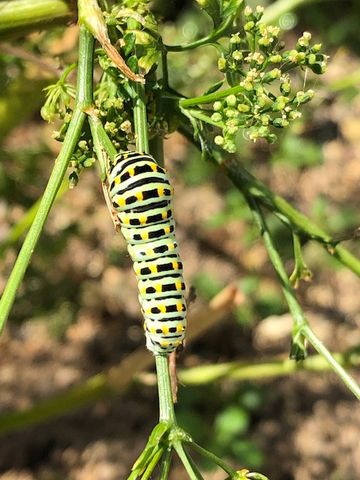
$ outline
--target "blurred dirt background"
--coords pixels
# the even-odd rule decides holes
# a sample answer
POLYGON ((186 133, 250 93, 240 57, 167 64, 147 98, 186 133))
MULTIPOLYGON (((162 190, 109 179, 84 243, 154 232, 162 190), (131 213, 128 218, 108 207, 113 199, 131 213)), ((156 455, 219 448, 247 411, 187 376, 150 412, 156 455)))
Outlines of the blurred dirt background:
MULTIPOLYGON (((55 395, 120 362, 144 343, 135 280, 123 238, 116 236, 102 194, 96 169, 83 173, 78 186, 64 194, 53 209, 16 302, 11 319, 0 341, 0 412, 29 408, 40 400, 55 395)), ((205 164, 182 137, 175 133, 165 143, 166 164, 175 188, 175 218, 187 285, 194 285, 198 294, 193 309, 233 282, 240 291, 238 305, 219 324, 188 345, 179 358, 180 368, 233 360, 263 359, 272 356, 287 358, 291 322, 275 276, 243 200, 227 179, 210 164, 205 164)), ((303 372, 289 377, 238 383, 227 380, 200 387, 180 385, 178 410, 181 424, 190 429, 198 441, 217 451, 239 468, 245 466, 262 472, 274 480, 355 480, 360 478, 360 406, 333 373, 317 374, 303 372), (227 432, 225 418, 238 422, 238 432, 227 432)), ((352 45, 336 44, 328 31, 331 59, 328 73, 316 83, 317 97, 303 119, 274 146, 241 144, 243 161, 252 172, 335 236, 350 232, 359 225, 360 189, 360 82, 345 83, 360 67, 358 52, 352 45)), ((122 395, 105 399, 56 419, 0 437, 0 478, 6 480, 123 480, 157 419, 157 393, 152 381, 140 376, 122 395)), ((298 296, 316 333, 332 351, 345 351, 360 346, 360 313, 359 278, 336 263, 318 244, 308 242, 304 247, 305 260, 313 273, 312 282, 299 285, 298 296)), ((4 135, 1 145, 0 241, 5 240, 12 225, 16 224, 41 194, 59 146, 51 137, 53 126, 42 123, 36 109, 28 119, 4 135)), ((49 57, 71 52, 76 41, 76 28, 42 43, 49 57)), ((293 267, 290 234, 274 218, 268 218, 290 274, 293 267)), ((0 290, 4 287, 19 248, 20 241, 1 250, 0 290)), ((190 74, 196 82, 209 68, 210 60, 205 54, 190 74)), ((175 461, 172 480, 188 478, 175 461)), ((211 480, 224 479, 222 473, 209 469, 204 477, 211 480)), ((359 257, 360 249, 356 239, 344 244, 359 257)), ((299 15, 297 29, 300 33, 308 14, 299 15)), ((27 76, 36 75, 36 65, 26 65, 27 76)), ((174 82, 186 82, 179 71, 174 82)), ((353 15, 354 4, 350 3, 346 15, 353 15)), ((182 23, 191 22, 191 16, 183 16, 182 23)), ((360 372, 352 372, 359 381, 360 372)))

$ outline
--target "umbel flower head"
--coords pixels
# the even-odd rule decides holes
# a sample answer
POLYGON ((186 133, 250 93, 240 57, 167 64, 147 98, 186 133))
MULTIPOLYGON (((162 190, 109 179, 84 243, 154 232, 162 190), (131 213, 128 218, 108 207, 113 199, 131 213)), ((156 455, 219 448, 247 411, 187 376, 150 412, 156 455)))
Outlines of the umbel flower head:
POLYGON ((299 67, 303 69, 307 68, 317 74, 324 73, 328 57, 321 52, 321 44, 311 44, 311 34, 306 32, 299 38, 294 49, 288 50, 283 50, 283 45, 279 38, 280 28, 262 23, 263 7, 258 7, 254 10, 248 6, 244 10, 244 24, 242 30, 231 35, 227 51, 219 58, 218 67, 224 74, 231 87, 231 94, 212 103, 213 111, 211 119, 222 127, 222 134, 215 136, 215 143, 231 153, 236 151, 236 135, 240 129, 245 129, 249 139, 255 141, 262 137, 272 144, 276 139, 275 129, 287 127, 294 120, 301 116, 300 107, 314 97, 314 90, 295 91, 289 72, 294 69, 299 67))

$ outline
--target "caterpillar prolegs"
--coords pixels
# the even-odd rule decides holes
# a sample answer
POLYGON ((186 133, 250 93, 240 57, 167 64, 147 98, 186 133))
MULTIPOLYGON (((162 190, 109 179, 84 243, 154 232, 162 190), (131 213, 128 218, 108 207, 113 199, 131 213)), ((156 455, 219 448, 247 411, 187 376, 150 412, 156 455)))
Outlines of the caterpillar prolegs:
POLYGON ((123 152, 115 158, 108 177, 109 196, 123 234, 128 244, 128 251, 134 263, 134 268, 138 283, 139 296, 144 322, 147 348, 155 354, 172 352, 183 343, 186 326, 186 303, 184 298, 185 286, 182 273, 183 267, 179 256, 172 210, 172 189, 165 171, 150 155, 136 152, 123 152))

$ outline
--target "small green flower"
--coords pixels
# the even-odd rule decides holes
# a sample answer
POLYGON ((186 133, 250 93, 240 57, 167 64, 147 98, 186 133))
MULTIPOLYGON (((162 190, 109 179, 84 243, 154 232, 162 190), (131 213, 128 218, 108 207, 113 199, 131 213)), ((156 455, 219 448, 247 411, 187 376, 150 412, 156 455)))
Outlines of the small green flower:
POLYGON ((228 106, 232 106, 232 107, 236 106, 237 102, 236 96, 232 94, 232 95, 227 96, 226 99, 225 99, 228 106))
POLYGON ((254 29, 255 25, 255 22, 254 21, 251 21, 247 22, 244 26, 244 30, 248 32, 254 29))
POLYGON ((219 135, 218 135, 216 136, 215 136, 214 140, 215 144, 219 146, 223 146, 225 142, 225 141, 224 137, 223 137, 219 135))

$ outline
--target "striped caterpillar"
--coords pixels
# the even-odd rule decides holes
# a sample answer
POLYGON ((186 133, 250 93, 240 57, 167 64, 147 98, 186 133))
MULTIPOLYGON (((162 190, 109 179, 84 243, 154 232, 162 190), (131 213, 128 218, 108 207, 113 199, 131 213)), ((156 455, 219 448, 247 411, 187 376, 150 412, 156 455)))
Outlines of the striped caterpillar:
POLYGON ((183 343, 186 326, 186 303, 184 298, 185 286, 182 274, 183 266, 179 256, 172 210, 172 189, 165 171, 150 155, 136 152, 122 152, 115 159, 108 175, 108 192, 114 214, 128 245, 128 251, 134 263, 133 267, 138 280, 139 300, 143 316, 147 348, 155 354, 169 353, 174 351, 183 343))

